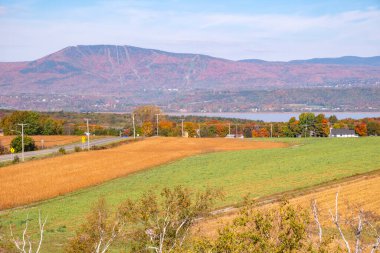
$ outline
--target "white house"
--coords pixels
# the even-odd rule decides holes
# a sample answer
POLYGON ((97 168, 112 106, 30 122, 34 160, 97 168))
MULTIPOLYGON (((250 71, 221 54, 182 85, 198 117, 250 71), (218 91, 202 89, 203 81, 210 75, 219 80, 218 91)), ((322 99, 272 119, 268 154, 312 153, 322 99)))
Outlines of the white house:
POLYGON ((348 138, 346 137, 358 137, 358 135, 356 135, 354 130, 344 129, 334 129, 330 128, 330 133, 329 137, 348 138))

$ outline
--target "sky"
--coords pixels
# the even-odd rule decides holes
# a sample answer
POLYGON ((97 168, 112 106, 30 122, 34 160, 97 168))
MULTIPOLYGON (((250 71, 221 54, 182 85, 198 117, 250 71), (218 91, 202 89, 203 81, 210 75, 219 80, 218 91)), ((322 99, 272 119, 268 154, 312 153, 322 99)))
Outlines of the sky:
POLYGON ((135 0, 0 0, 0 62, 6 62, 35 60, 69 46, 106 44, 117 45, 128 45, 174 52, 204 54, 234 60, 251 59, 278 60, 282 61, 323 57, 338 57, 347 55, 364 56, 380 55, 380 0, 272 0, 135 0))

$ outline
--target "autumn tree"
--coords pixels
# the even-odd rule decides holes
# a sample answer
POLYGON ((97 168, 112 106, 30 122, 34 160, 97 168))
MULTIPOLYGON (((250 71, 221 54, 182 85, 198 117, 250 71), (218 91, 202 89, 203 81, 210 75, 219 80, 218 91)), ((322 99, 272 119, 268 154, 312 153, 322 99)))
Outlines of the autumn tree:
POLYGON ((141 131, 143 135, 149 137, 147 136, 152 136, 153 134, 153 129, 154 131, 153 124, 150 122, 143 122, 141 129, 141 131))
POLYGON ((141 126, 142 126, 144 122, 150 122, 153 124, 155 121, 156 123, 156 116, 157 114, 161 114, 163 113, 159 107, 152 105, 147 105, 145 106, 141 106, 136 108, 133 112, 135 115, 136 122, 141 126))
POLYGON ((360 136, 367 136, 367 125, 363 122, 360 123, 355 126, 355 130, 356 134, 358 134, 360 136))
POLYGON ((176 136, 178 134, 177 131, 175 123, 167 120, 161 120, 163 121, 159 121, 159 134, 162 136, 176 136))
POLYGON ((216 131, 216 135, 219 137, 225 137, 229 132, 229 130, 227 124, 219 122, 215 125, 216 131))
POLYGON ((94 205, 86 220, 86 222, 81 225, 74 238, 70 239, 65 249, 65 253, 75 253, 79 252, 84 253, 103 253, 108 252, 110 247, 121 233, 123 227, 118 216, 111 213, 104 198, 100 198, 94 205))
POLYGON ((138 201, 128 200, 121 205, 119 209, 120 216, 122 217, 125 224, 129 224, 134 228, 126 240, 131 243, 132 252, 148 252, 152 251, 157 253, 170 252, 181 249, 189 235, 189 230, 196 218, 207 213, 218 198, 222 196, 221 192, 209 188, 202 192, 193 192, 188 189, 181 186, 178 186, 172 189, 164 188, 159 196, 152 191, 146 192, 138 201))
POLYGON ((284 129, 284 132, 287 137, 297 137, 300 133, 301 135, 301 129, 299 121, 297 121, 295 117, 291 117, 286 126, 284 129))
POLYGON ((188 137, 193 138, 191 137, 196 137, 197 133, 196 131, 197 127, 193 122, 184 122, 184 132, 185 130, 188 134, 188 137))
POLYGON ((315 136, 318 137, 325 137, 329 136, 330 131, 329 128, 329 121, 326 119, 324 114, 320 114, 315 117, 315 128, 314 126, 315 136))
POLYGON ((274 208, 264 211, 259 210, 250 205, 243 208, 239 216, 233 220, 232 224, 227 225, 219 231, 218 236, 215 241, 204 239, 198 240, 193 247, 193 252, 204 253, 208 252, 217 253, 222 253, 227 252, 231 253, 250 252, 264 253, 269 252, 313 252, 313 248, 309 241, 308 228, 310 224, 310 219, 307 211, 298 207, 293 207, 287 202, 282 202, 278 208, 274 208))

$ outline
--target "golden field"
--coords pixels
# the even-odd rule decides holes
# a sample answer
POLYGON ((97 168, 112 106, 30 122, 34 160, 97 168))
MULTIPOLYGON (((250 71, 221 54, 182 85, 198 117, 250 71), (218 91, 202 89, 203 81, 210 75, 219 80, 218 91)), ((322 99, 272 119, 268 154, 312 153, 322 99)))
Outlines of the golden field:
MULTIPOLYGON (((289 199, 290 203, 304 208, 308 208, 311 213, 311 202, 316 199, 319 212, 320 220, 323 227, 329 227, 333 226, 331 221, 330 210, 335 211, 335 201, 336 193, 339 192, 339 196, 338 200, 339 206, 339 211, 342 217, 354 215, 357 215, 359 209, 376 216, 380 216, 380 171, 372 175, 368 175, 358 176, 350 180, 332 185, 312 188, 313 193, 307 193, 303 195, 289 199)), ((201 235, 208 237, 213 237, 217 235, 218 230, 238 216, 239 209, 234 209, 232 211, 222 215, 201 221, 194 230, 198 233, 201 231, 201 235)), ((270 208, 277 204, 270 203, 257 207, 260 209, 270 208)))
POLYGON ((28 204, 34 202, 47 199, 74 191, 83 188, 99 184, 108 180, 123 176, 155 166, 163 164, 185 157, 203 153, 234 150, 255 149, 265 149, 286 147, 286 144, 280 143, 250 141, 234 139, 199 139, 177 138, 150 138, 145 140, 124 145, 115 148, 104 150, 77 153, 45 159, 32 161, 6 167, 0 169, 0 209, 4 209, 28 204))
MULTIPOLYGON (((64 145, 73 143, 77 142, 81 142, 81 136, 74 136, 54 135, 49 136, 45 135, 39 135, 35 136, 31 136, 35 142, 38 147, 42 146, 42 141, 40 140, 43 140, 45 149, 50 147, 64 145)), ((12 140, 16 136, 0 136, 0 141, 1 145, 2 145, 9 148, 10 144, 12 140)))

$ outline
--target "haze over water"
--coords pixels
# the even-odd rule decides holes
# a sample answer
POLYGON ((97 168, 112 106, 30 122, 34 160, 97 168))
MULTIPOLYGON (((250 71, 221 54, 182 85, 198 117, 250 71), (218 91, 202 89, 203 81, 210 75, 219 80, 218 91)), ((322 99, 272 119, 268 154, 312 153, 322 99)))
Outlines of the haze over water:
MULTIPOLYGON (((191 115, 200 116, 218 117, 229 118, 235 118, 253 120, 260 120, 266 122, 284 122, 288 121, 292 117, 297 117, 303 112, 283 112, 261 113, 226 113, 228 112, 222 113, 199 113, 196 112, 192 113, 169 113, 169 115, 173 115, 180 116, 182 115, 187 116, 191 115)), ((380 117, 380 112, 313 112, 316 116, 320 113, 324 113, 326 117, 333 115, 337 116, 338 119, 343 119, 347 118, 358 119, 373 117, 380 117)))

